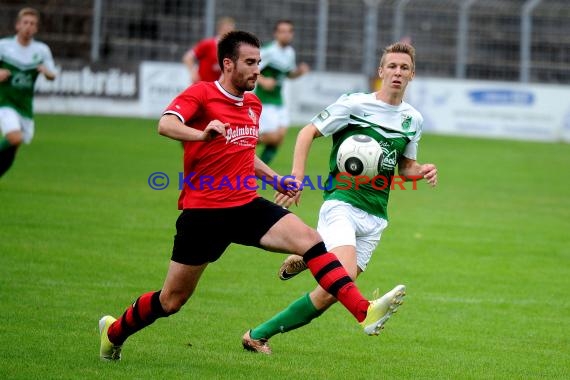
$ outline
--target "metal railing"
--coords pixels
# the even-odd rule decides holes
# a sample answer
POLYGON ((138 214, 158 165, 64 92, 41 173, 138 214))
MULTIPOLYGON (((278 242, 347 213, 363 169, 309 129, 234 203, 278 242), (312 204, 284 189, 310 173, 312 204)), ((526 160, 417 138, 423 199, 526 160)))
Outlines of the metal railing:
POLYGON ((415 45, 418 57, 417 75, 427 76, 570 84, 570 3, 566 0, 285 0, 278 2, 259 0, 141 0, 120 1, 100 0, 63 0, 48 2, 40 0, 12 0, 2 6, 0 17, 0 35, 13 34, 14 17, 21 6, 37 7, 43 15, 39 38, 51 46, 56 59, 114 64, 144 60, 179 61, 186 50, 203 37, 213 35, 216 19, 223 16, 234 17, 238 27, 255 33, 265 42, 271 40, 273 23, 278 19, 285 18, 294 21, 296 34, 294 43, 299 61, 305 61, 315 69, 323 71, 360 72, 373 77, 383 46, 404 38, 415 45))

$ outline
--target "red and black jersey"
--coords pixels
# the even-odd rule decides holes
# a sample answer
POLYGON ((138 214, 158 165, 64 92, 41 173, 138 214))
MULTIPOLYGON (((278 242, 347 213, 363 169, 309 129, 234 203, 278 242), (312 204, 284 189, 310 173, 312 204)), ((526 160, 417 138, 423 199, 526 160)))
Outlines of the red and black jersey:
POLYGON ((258 140, 258 122, 262 107, 258 98, 252 93, 245 93, 241 98, 230 94, 217 82, 200 82, 191 86, 175 98, 163 114, 174 114, 187 126, 203 131, 212 120, 217 120, 231 125, 226 129, 226 138, 220 135, 208 142, 184 142, 184 178, 179 179, 182 188, 178 204, 179 209, 198 208, 224 208, 238 206, 248 203, 257 197, 254 169, 255 148, 258 140))
POLYGON ((209 82, 218 80, 221 75, 221 69, 218 62, 217 49, 218 39, 214 37, 205 39, 199 42, 192 50, 195 57, 199 62, 198 73, 201 81, 207 81, 209 82))

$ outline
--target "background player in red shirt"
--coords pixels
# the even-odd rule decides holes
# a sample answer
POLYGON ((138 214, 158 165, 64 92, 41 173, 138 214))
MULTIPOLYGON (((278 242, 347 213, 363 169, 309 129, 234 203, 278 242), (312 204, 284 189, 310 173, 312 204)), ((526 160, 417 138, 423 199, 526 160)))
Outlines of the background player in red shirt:
POLYGON ((182 60, 186 64, 190 71, 190 76, 193 84, 199 81, 214 81, 219 79, 221 74, 221 69, 218 62, 217 51, 217 45, 219 40, 227 33, 235 29, 235 22, 233 18, 225 17, 218 20, 217 25, 217 35, 213 37, 204 39, 200 41, 192 48, 186 52, 182 60))
POLYGON ((364 298, 334 254, 327 252, 320 235, 287 210, 258 196, 255 188, 254 177, 274 179, 275 190, 294 197, 298 190, 289 186, 301 184, 291 177, 281 177, 255 156, 255 147, 258 137, 258 122, 261 106, 259 99, 251 92, 259 75, 260 51, 258 38, 248 32, 234 31, 225 35, 219 43, 218 55, 224 74, 219 82, 200 82, 191 86, 172 101, 159 122, 159 134, 184 142, 184 170, 186 178, 179 202, 179 208, 183 209, 177 221, 172 258, 162 290, 144 293, 130 306, 118 320, 110 316, 103 316, 99 322, 100 335, 100 357, 105 360, 120 360, 122 343, 131 335, 162 317, 178 312, 191 296, 208 264, 217 260, 231 243, 253 246, 272 251, 301 255, 321 287, 337 298, 363 326, 366 333, 374 335, 383 317, 397 300, 387 302, 380 299, 371 302, 364 298))

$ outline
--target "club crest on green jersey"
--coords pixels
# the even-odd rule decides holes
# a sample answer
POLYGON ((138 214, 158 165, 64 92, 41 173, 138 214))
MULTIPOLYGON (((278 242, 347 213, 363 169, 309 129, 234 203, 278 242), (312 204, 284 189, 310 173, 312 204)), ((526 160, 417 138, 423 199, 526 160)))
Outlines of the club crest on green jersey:
POLYGON ((404 131, 408 131, 410 128, 412 120, 412 118, 410 115, 406 114, 402 114, 401 116, 402 120, 402 128, 404 131))

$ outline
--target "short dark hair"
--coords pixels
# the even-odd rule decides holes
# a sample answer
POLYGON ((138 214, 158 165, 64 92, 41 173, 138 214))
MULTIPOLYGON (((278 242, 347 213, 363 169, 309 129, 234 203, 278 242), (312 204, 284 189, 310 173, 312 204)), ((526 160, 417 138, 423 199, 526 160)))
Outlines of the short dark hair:
POLYGON ((274 25, 273 31, 276 32, 278 28, 281 24, 288 24, 292 27, 294 27, 293 22, 289 19, 280 19, 276 21, 274 25))
POLYGON ((247 44, 255 47, 260 48, 261 44, 259 39, 251 33, 244 31, 237 30, 228 33, 221 38, 218 44, 218 62, 223 72, 223 59, 228 58, 235 62, 236 62, 239 57, 239 48, 241 44, 247 44))

